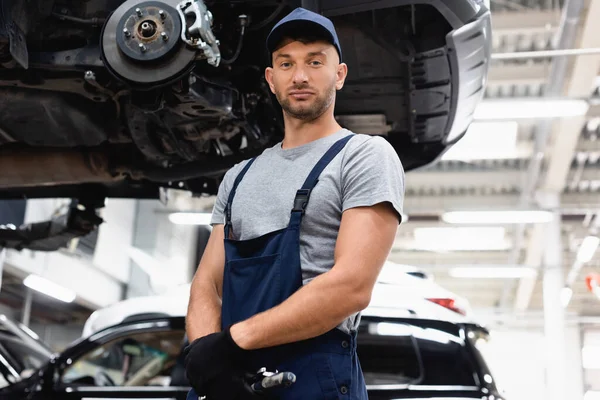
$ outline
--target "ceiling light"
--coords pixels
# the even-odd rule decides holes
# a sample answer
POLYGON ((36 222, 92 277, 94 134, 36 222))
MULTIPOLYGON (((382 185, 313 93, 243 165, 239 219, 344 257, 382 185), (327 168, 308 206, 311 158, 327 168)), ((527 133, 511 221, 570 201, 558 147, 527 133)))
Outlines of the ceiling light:
POLYGON ((62 301, 68 303, 73 302, 76 297, 76 293, 71 290, 61 286, 49 280, 36 275, 31 275, 27 276, 23 282, 25 286, 44 294, 62 301))
POLYGON ((514 121, 504 121, 500 122, 473 122, 469 127, 465 135, 442 156, 442 160, 458 160, 463 161, 489 159, 497 159, 516 158, 520 156, 517 151, 517 145, 518 123, 514 121))
POLYGON ((578 251, 577 256, 577 261, 582 262, 580 263, 585 263, 589 262, 592 258, 597 248, 600 243, 600 238, 593 236, 587 236, 583 241, 578 251))
POLYGON ((510 244, 505 239, 505 229, 502 227, 429 227, 425 228, 414 228, 415 247, 418 249, 433 251, 471 251, 494 250, 506 250, 510 248, 510 244))
POLYGON ((534 276, 536 272, 534 268, 521 266, 516 267, 514 266, 505 267, 501 266, 489 267, 477 267, 457 267, 449 270, 449 275, 456 278, 469 278, 492 279, 504 279, 530 277, 534 276))
POLYGON ((563 288, 560 295, 561 301, 562 306, 566 308, 568 305, 572 297, 573 293, 572 289, 569 287, 563 287, 563 288))
POLYGON ((499 210, 497 211, 452 211, 444 213, 441 218, 444 222, 454 224, 505 224, 528 223, 546 223, 551 221, 554 215, 550 212, 541 210, 499 210))
POLYGON ((178 212, 169 214, 169 219, 172 223, 176 224, 187 225, 210 225, 211 221, 212 215, 211 213, 202 213, 182 212, 178 212))
POLYGON ((523 119, 552 118, 582 116, 588 112, 589 105, 585 100, 573 99, 542 99, 538 98, 526 99, 516 99, 512 98, 509 100, 502 100, 496 99, 483 101, 476 109, 474 115, 474 119, 479 120, 508 119, 523 119))

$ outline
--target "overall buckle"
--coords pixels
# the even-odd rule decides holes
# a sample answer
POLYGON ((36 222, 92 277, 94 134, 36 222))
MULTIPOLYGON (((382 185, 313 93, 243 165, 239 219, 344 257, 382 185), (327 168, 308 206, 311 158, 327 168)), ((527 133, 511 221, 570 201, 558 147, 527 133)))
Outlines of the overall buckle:
POLYGON ((300 212, 304 214, 311 193, 311 189, 301 189, 297 191, 294 201, 294 205, 292 211, 293 212, 300 212))

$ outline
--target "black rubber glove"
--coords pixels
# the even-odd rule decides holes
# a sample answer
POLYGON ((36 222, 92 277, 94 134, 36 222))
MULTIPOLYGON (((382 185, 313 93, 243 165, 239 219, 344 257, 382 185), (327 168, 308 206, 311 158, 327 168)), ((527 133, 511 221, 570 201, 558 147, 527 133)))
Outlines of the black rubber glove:
POLYGON ((252 377, 251 374, 238 370, 230 374, 219 376, 207 384, 206 392, 207 400, 213 399, 242 400, 253 400, 258 399, 265 400, 265 397, 252 391, 251 387, 248 383, 252 377))
POLYGON ((218 378, 222 379, 233 376, 234 373, 238 373, 246 364, 246 360, 250 352, 239 347, 232 338, 229 329, 220 332, 211 334, 195 340, 184 350, 186 375, 191 385, 200 396, 205 395, 210 383, 214 381, 218 378))

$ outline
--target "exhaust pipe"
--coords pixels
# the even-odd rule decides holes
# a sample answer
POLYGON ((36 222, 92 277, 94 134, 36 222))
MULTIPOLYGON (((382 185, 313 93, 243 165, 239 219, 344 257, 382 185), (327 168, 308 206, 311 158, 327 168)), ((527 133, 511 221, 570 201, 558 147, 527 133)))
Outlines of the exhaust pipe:
POLYGON ((125 179, 123 175, 111 173, 108 158, 105 153, 95 152, 80 152, 59 150, 53 151, 30 149, 9 150, 5 148, 0 154, 0 189, 48 185, 59 185, 81 183, 111 182, 125 179))

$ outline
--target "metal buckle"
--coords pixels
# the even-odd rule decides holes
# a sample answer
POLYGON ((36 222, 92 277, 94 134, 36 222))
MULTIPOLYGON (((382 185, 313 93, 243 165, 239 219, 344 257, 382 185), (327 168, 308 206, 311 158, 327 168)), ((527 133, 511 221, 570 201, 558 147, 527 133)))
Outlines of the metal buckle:
POLYGON ((300 212, 304 214, 311 193, 311 189, 301 189, 297 191, 294 201, 294 205, 292 211, 293 212, 300 212))

